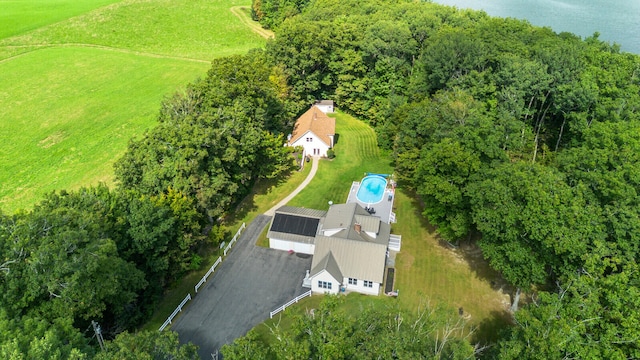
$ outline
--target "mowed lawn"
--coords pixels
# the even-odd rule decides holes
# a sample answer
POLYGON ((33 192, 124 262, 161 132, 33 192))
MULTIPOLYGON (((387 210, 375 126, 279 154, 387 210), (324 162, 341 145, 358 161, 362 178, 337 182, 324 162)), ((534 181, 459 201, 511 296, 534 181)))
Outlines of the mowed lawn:
POLYGON ((452 317, 458 316, 458 309, 462 307, 465 317, 469 318, 469 326, 478 327, 474 339, 484 341, 495 339, 498 329, 507 325, 510 316, 507 312, 510 298, 493 287, 491 281, 501 282, 498 274, 491 270, 479 251, 473 252, 474 257, 464 253, 459 249, 451 249, 440 242, 434 229, 420 213, 421 207, 415 195, 400 188, 396 193, 395 208, 398 222, 392 225, 392 232, 402 235, 402 247, 396 258, 395 266, 396 270, 394 288, 399 290, 399 300, 405 309, 417 309, 423 302, 429 302, 433 305, 445 304, 450 307, 452 317))
MULTIPOLYGON (((469 327, 479 327, 475 339, 483 341, 492 339, 497 329, 506 325, 508 317, 504 295, 492 288, 491 281, 499 277, 491 270, 478 252, 472 262, 457 250, 441 245, 434 229, 421 214, 421 206, 416 196, 400 187, 396 193, 394 206, 398 222, 392 225, 392 233, 402 235, 402 251, 396 255, 396 281, 393 287, 401 292, 397 299, 403 308, 413 312, 426 304, 449 307, 451 316, 455 318, 461 306, 469 321, 469 327)), ((288 205, 327 210, 329 201, 336 203, 345 203, 352 181, 360 181, 365 172, 390 173, 392 169, 390 156, 378 149, 375 133, 368 125, 340 112, 337 116, 336 131, 339 135, 339 140, 335 147, 336 157, 333 161, 321 160, 319 170, 312 182, 288 205)), ((369 297, 355 297, 347 301, 347 307, 353 301, 361 301, 369 297)), ((263 328, 259 333, 266 334, 263 328)), ((304 303, 300 306, 310 306, 304 303)))
POLYGON ((198 74, 206 71, 209 65, 202 63, 151 58, 102 50, 80 48, 51 48, 28 54, 0 65, 0 131, 0 205, 4 211, 28 206, 45 193, 55 190, 72 188, 101 181, 110 183, 113 161, 123 153, 130 138, 141 133, 155 123, 161 98, 196 78, 198 74))
MULTIPOLYGON (((55 13, 44 24, 52 24, 0 40, 0 181, 0 210, 10 213, 20 208, 28 208, 41 199, 42 195, 53 190, 72 189, 101 182, 113 182, 113 162, 125 151, 128 140, 155 125, 162 98, 182 89, 189 83, 206 75, 211 60, 217 57, 245 53, 253 48, 264 46, 265 40, 253 32, 230 11, 230 7, 251 4, 248 0, 207 1, 203 0, 130 0, 115 3, 111 1, 92 1, 93 5, 106 5, 92 9, 88 1, 81 1, 74 7, 60 0, 60 7, 44 7, 55 13), (85 8, 91 11, 75 16, 77 12, 85 8)), ((30 19, 44 9, 35 1, 30 6, 11 5, 12 11, 25 10, 19 18, 30 19)))
POLYGON ((63 20, 112 3, 118 2, 120 0, 15 0, 0 0, 0 35, 0 39, 15 35, 63 20))
POLYGON ((209 61, 213 58, 246 52, 251 49, 265 46, 265 40, 246 25, 231 11, 231 7, 251 4, 251 0, 123 0, 51 25, 0 41, 0 48, 5 47, 9 50, 16 46, 44 46, 66 44, 81 45, 95 45, 150 54, 197 59, 209 61))
POLYGON ((333 160, 320 160, 318 171, 310 184, 287 205, 327 210, 329 206, 327 202, 340 203, 346 202, 351 185, 353 181, 360 181, 364 176, 365 172, 384 173, 390 173, 393 169, 390 157, 382 153, 378 146, 374 130, 360 121, 347 114, 341 113, 336 113, 336 126, 337 142, 334 147, 336 156, 333 160))

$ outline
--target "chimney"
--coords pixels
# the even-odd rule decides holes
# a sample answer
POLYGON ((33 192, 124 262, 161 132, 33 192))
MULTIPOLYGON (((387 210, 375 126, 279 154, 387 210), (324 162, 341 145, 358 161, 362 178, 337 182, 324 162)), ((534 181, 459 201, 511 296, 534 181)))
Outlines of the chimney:
POLYGON ((354 226, 354 230, 358 233, 362 232, 361 231, 361 224, 357 223, 355 223, 354 226))

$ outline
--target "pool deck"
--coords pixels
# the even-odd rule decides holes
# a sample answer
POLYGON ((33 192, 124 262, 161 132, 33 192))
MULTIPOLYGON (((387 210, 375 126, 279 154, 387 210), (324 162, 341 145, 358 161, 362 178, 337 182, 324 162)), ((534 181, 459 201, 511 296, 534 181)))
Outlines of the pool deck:
POLYGON ((364 208, 373 207, 376 211, 374 215, 380 218, 383 222, 390 223, 395 223, 395 213, 393 213, 393 205, 395 198, 394 190, 387 187, 385 191, 381 201, 377 203, 364 203, 358 200, 356 195, 360 186, 360 182, 353 182, 348 196, 347 203, 356 203, 360 205, 364 208), (389 200, 389 196, 391 193, 391 200, 389 200))

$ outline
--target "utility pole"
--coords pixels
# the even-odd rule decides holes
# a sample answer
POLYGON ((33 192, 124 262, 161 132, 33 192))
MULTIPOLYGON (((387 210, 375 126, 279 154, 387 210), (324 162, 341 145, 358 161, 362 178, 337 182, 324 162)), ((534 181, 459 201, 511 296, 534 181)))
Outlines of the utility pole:
POLYGON ((92 320, 92 324, 95 334, 100 346, 102 351, 105 351, 105 347, 104 340, 102 334, 100 325, 96 322, 92 320))

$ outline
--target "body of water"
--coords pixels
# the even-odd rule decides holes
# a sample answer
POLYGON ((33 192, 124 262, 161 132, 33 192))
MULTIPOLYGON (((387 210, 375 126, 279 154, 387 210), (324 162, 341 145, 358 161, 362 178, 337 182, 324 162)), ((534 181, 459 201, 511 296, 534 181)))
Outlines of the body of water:
POLYGON ((640 54, 640 0, 433 0, 434 3, 479 10, 483 10, 492 16, 509 17, 528 20, 533 25, 550 27, 556 32, 571 32, 584 38, 592 35, 596 32, 600 33, 600 40, 619 44, 624 51, 640 54))

